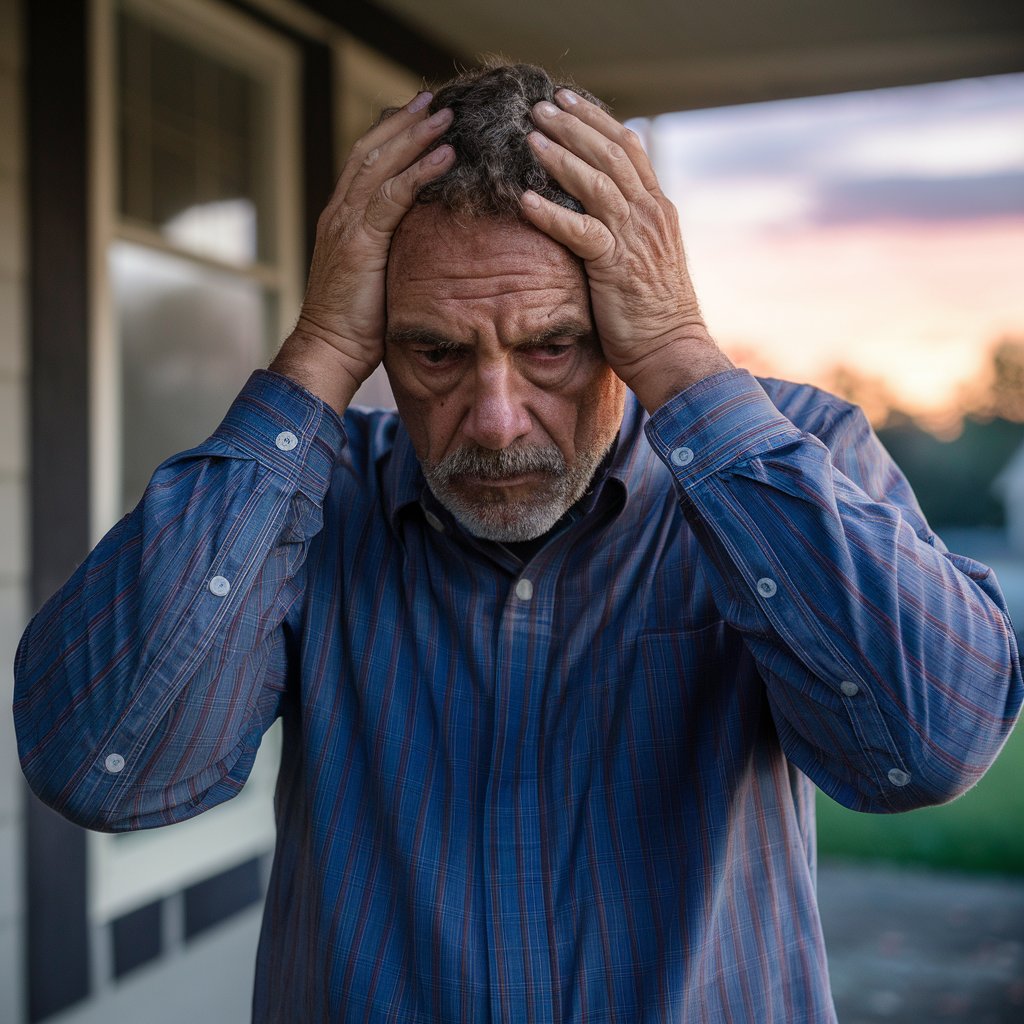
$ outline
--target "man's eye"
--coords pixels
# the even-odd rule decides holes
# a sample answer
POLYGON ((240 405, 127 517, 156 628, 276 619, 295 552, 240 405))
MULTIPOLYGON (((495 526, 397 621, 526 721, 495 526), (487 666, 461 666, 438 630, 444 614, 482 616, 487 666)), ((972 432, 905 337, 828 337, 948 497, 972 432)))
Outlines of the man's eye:
POLYGON ((542 345, 530 347, 527 351, 533 356, 545 359, 554 359, 566 355, 573 347, 572 343, 547 343, 542 345))
POLYGON ((455 361, 461 353, 461 349, 436 346, 426 348, 416 349, 417 354, 425 361, 431 365, 439 366, 455 361))

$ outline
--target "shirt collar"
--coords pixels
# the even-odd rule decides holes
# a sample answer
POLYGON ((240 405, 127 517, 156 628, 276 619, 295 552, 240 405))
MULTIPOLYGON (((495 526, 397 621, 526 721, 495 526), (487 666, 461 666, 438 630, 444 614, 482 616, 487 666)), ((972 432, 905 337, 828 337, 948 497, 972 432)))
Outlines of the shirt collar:
MULTIPOLYGON (((644 433, 647 414, 634 395, 627 391, 623 420, 612 449, 596 473, 591 486, 573 509, 576 518, 590 513, 607 498, 609 491, 617 491, 624 507, 631 493, 639 487, 654 454, 646 440, 644 433)), ((452 523, 452 517, 435 498, 427 485, 411 440, 400 418, 395 412, 396 426, 391 452, 382 474, 384 504, 392 527, 397 528, 400 515, 411 506, 418 506, 448 523, 452 523)))

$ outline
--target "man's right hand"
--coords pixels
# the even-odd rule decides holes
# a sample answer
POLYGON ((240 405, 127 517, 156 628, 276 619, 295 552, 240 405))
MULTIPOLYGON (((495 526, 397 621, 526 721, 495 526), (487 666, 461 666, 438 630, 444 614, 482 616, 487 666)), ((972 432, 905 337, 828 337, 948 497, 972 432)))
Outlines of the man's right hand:
POLYGON ((451 146, 441 146, 425 156, 421 155, 451 124, 452 112, 448 108, 428 117, 429 93, 420 93, 409 104, 373 128, 356 143, 345 164, 331 198, 318 221, 315 245, 305 296, 297 324, 270 368, 293 379, 343 413, 357 389, 382 360, 385 319, 385 274, 391 239, 403 216, 412 206, 418 188, 447 171, 455 160, 451 146))

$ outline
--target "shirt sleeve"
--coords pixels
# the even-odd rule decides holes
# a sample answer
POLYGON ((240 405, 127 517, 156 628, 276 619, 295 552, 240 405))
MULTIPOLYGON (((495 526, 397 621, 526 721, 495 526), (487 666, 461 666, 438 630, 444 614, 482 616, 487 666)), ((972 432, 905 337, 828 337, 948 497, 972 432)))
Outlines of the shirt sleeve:
POLYGON ((343 421, 327 406, 285 377, 262 370, 252 376, 215 433, 200 446, 169 459, 157 469, 139 505, 115 526, 29 624, 17 652, 14 715, 23 769, 34 792, 54 809, 87 828, 110 831, 156 826, 188 818, 235 795, 246 781, 262 736, 276 716, 287 678, 294 623, 304 589, 304 563, 308 544, 322 527, 322 507, 334 464, 345 444, 343 421))
POLYGON ((830 796, 852 809, 880 812, 899 811, 949 800, 974 785, 994 759, 1017 718, 1023 690, 1015 638, 1000 588, 990 568, 949 552, 928 527, 909 486, 858 409, 807 388, 821 400, 804 418, 821 422, 811 434, 780 413, 759 383, 746 371, 728 371, 703 380, 666 403, 647 423, 648 439, 674 477, 685 514, 707 555, 716 605, 727 622, 741 632, 763 678, 782 747, 789 759, 830 796))

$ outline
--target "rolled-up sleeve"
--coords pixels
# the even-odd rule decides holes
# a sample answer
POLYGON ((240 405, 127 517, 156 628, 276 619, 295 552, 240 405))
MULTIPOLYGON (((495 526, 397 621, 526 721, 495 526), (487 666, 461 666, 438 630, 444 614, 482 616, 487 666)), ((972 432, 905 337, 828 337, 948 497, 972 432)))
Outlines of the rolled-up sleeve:
POLYGON ((858 409, 822 393, 785 416, 754 377, 744 371, 727 371, 691 387, 662 407, 647 424, 648 439, 673 475, 685 515, 707 555, 716 604, 726 621, 741 632, 763 678, 781 744, 789 759, 837 801, 860 811, 897 811, 950 800, 975 783, 993 761, 1015 722, 1024 692, 1015 638, 1000 588, 991 569, 949 551, 930 530, 907 483, 858 409))
POLYGON ((169 459, 157 469, 139 505, 119 522, 30 622, 17 652, 14 714, 22 767, 36 795, 70 819, 95 830, 120 830, 161 825, 192 816, 236 794, 247 777, 264 731, 276 716, 288 674, 289 624, 304 591, 303 568, 308 544, 322 527, 322 506, 334 465, 345 444, 343 423, 331 409, 285 377, 262 370, 252 376, 215 433, 200 446, 169 459))

